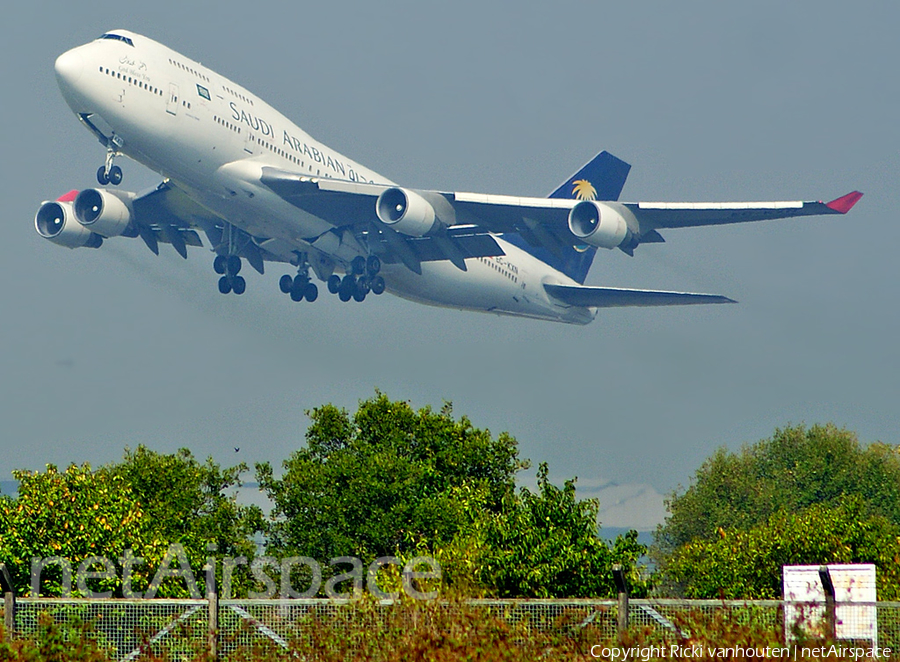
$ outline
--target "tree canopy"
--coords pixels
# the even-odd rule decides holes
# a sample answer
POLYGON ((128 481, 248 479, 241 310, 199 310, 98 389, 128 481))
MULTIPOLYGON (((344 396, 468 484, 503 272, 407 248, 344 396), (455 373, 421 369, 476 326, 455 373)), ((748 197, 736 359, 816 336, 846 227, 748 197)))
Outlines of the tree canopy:
POLYGON ((302 555, 326 562, 333 557, 353 555, 367 562, 384 555, 408 558, 422 554, 435 556, 444 568, 446 580, 460 589, 512 597, 543 596, 595 596, 613 594, 611 564, 621 561, 638 580, 637 559, 646 549, 636 542, 636 534, 618 539, 613 549, 598 537, 597 502, 576 500, 574 480, 559 489, 549 482, 545 464, 538 473, 538 492, 515 488, 515 475, 529 464, 519 459, 516 440, 504 432, 494 438, 489 431, 475 428, 466 417, 455 419, 448 404, 439 413, 428 407, 415 411, 405 402, 394 402, 381 393, 361 403, 353 416, 329 404, 311 411, 306 445, 283 463, 284 474, 277 479, 270 464, 257 465, 257 479, 273 501, 273 520, 269 528, 269 552, 275 556, 302 555))
POLYGON ((751 598, 780 592, 780 563, 813 564, 846 559, 881 563, 872 540, 891 541, 891 531, 900 528, 900 455, 894 447, 879 443, 862 447, 854 433, 831 425, 797 426, 777 429, 772 437, 733 453, 719 448, 698 470, 690 487, 681 494, 675 493, 667 501, 669 517, 658 527, 652 554, 666 577, 691 595, 718 597, 721 590, 728 596, 751 598))
MULTIPOLYGON (((211 460, 201 464, 186 449, 167 456, 141 447, 134 451, 126 450, 124 460, 95 470, 88 465, 70 465, 64 472, 49 464, 44 472, 16 471, 12 473, 19 482, 16 498, 0 496, 0 561, 9 567, 20 595, 29 591, 33 557, 65 559, 75 574, 80 563, 92 557, 104 557, 116 566, 115 577, 91 580, 87 587, 93 591, 113 591, 114 595, 122 596, 122 564, 127 549, 145 562, 134 565, 132 591, 145 591, 172 543, 179 544, 199 581, 207 557, 243 554, 252 557, 255 546, 252 536, 261 526, 262 514, 257 508, 241 506, 227 490, 239 484, 238 474, 247 467, 221 468, 211 460)), ((65 577, 61 564, 49 564, 42 573, 41 591, 45 595, 61 595, 65 577)), ((157 595, 184 598, 188 592, 184 581, 165 580, 157 595)), ((104 567, 99 562, 87 570, 100 571, 104 567)), ((237 584, 244 577, 238 572, 237 584)))

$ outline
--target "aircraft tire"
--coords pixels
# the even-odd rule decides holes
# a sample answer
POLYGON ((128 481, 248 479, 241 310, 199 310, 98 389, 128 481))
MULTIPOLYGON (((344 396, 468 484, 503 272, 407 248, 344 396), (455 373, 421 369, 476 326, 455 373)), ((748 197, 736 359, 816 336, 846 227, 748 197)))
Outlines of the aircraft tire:
POLYGON ((352 296, 348 291, 341 289, 338 293, 338 295, 339 299, 343 302, 349 302, 352 297, 352 296))
POLYGON ((245 279, 241 276, 236 276, 233 278, 232 287, 233 291, 236 295, 240 295, 244 293, 246 289, 246 283, 245 279))
POLYGON ((226 257, 222 255, 217 255, 214 260, 213 267, 216 274, 223 275, 226 273, 226 257))
POLYGON ((352 296, 354 300, 361 303, 365 300, 367 292, 360 290, 354 291, 352 296))
POLYGON ((115 165, 110 168, 108 175, 109 183, 115 186, 119 185, 122 181, 123 177, 122 171, 120 167, 115 165))
POLYGON ((229 255, 226 259, 226 273, 232 276, 236 276, 241 270, 242 264, 240 257, 235 255, 229 255))
POLYGON ((292 288, 289 293, 291 300, 295 302, 299 302, 303 300, 304 296, 304 289, 300 288, 301 289, 292 288))
POLYGON ((355 291, 360 292, 364 295, 370 291, 370 283, 369 279, 362 275, 356 282, 355 287, 355 291))
POLYGON ((293 284, 293 278, 289 274, 285 274, 280 278, 279 283, 279 287, 281 292, 285 294, 289 294, 291 292, 293 284))
POLYGON ((105 166, 101 166, 97 172, 97 180, 99 184, 105 186, 109 184, 110 180, 106 172, 105 166))
POLYGON ((307 284, 304 294, 308 302, 313 302, 317 299, 318 295, 318 288, 315 283, 311 282, 307 284))
POLYGON ((383 277, 377 275, 371 279, 371 290, 373 294, 377 295, 381 295, 385 291, 386 285, 383 277))
POLYGON ((218 286, 219 292, 223 294, 227 294, 231 292, 232 288, 231 280, 226 276, 222 276, 218 282, 218 286))
POLYGON ((337 294, 339 290, 341 283, 341 279, 337 274, 332 274, 327 281, 327 287, 328 291, 332 294, 337 294))
POLYGON ((356 256, 351 262, 351 268, 353 275, 360 275, 364 273, 366 268, 366 259, 362 256, 356 256))
POLYGON ((380 258, 376 255, 369 255, 366 261, 366 271, 367 275, 371 278, 378 274, 381 268, 381 262, 380 258))

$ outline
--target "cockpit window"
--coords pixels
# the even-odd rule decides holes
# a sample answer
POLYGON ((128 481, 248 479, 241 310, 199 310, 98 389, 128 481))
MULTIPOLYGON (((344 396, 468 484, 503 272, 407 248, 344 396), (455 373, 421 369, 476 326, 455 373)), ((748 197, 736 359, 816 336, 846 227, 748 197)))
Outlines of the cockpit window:
POLYGON ((109 39, 121 41, 133 47, 134 46, 133 42, 130 38, 119 35, 112 33, 104 33, 99 39, 109 39))

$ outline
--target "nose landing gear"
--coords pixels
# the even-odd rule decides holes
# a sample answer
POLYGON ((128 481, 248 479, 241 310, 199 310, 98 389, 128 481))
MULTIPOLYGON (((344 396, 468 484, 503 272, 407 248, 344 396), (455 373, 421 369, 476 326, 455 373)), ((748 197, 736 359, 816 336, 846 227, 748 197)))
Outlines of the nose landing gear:
POLYGON ((114 160, 119 154, 117 148, 121 146, 121 142, 115 134, 110 141, 108 146, 105 164, 98 169, 97 174, 97 179, 100 184, 104 186, 110 184, 117 186, 122 182, 123 176, 122 169, 118 166, 114 164, 114 160))

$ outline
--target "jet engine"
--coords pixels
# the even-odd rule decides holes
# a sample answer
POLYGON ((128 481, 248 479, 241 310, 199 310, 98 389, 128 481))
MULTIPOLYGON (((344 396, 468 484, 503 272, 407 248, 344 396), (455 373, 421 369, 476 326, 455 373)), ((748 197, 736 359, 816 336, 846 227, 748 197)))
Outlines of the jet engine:
POLYGON ((74 214, 73 203, 69 201, 46 201, 40 207, 35 217, 35 228, 40 235, 54 243, 70 248, 84 247, 97 248, 102 244, 102 237, 77 222, 74 214))
POLYGON ((628 209, 622 205, 597 202, 593 201, 581 201, 570 210, 568 221, 569 228, 575 236, 592 246, 612 249, 623 244, 627 239, 633 236, 632 228, 638 229, 637 221, 628 209))
POLYGON ((383 223, 404 234, 419 237, 427 235, 438 228, 441 224, 431 203, 414 191, 396 187, 387 189, 380 194, 376 202, 376 214, 383 223))
POLYGON ((77 220, 84 227, 104 237, 112 237, 121 235, 126 232, 131 222, 132 214, 129 206, 121 196, 104 189, 87 189, 80 192, 74 200, 74 213, 77 220))

